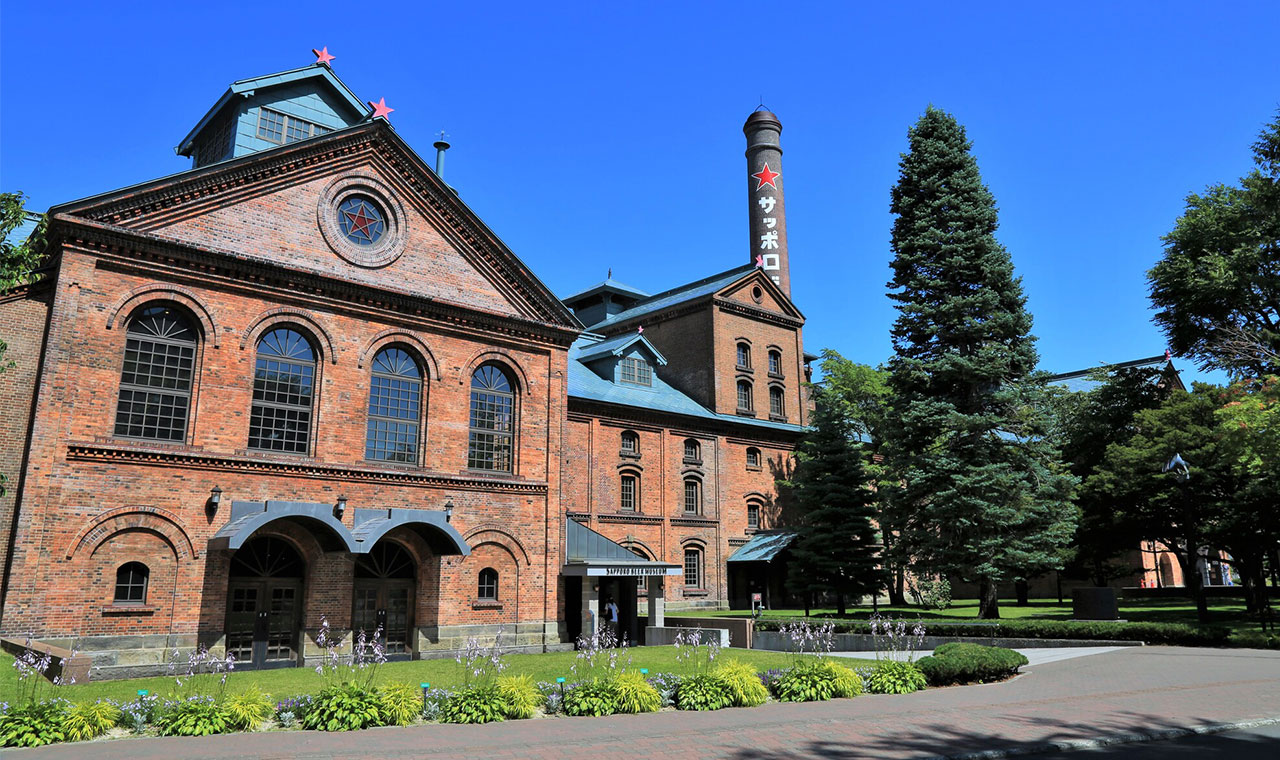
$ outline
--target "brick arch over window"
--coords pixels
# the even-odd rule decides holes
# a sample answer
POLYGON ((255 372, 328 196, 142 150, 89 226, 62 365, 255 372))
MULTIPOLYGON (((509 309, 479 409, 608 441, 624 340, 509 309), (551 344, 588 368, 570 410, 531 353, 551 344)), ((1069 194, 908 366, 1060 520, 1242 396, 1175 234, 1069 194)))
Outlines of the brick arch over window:
POLYGON ((275 308, 262 313, 254 321, 251 326, 243 335, 239 346, 242 351, 249 345, 256 346, 259 338, 268 330, 276 327, 278 323, 293 322, 310 331, 315 340, 323 344, 321 361, 327 358, 331 364, 337 364, 337 356, 334 342, 330 333, 310 316, 302 311, 286 308, 275 308))
POLYGON ((129 292, 110 309, 105 329, 113 330, 118 319, 122 325, 137 308, 150 301, 170 301, 186 308, 199 323, 204 334, 201 338, 216 348, 220 347, 220 336, 217 325, 211 313, 204 305, 193 291, 178 286, 158 284, 151 284, 138 287, 129 292))
POLYGON ((177 515, 161 508, 140 506, 128 506, 111 509, 95 517, 72 539, 65 552, 65 559, 72 559, 84 546, 94 550, 111 536, 124 530, 139 529, 150 531, 164 538, 174 550, 175 557, 181 561, 198 558, 199 554, 186 529, 177 515))
POLYGON ((531 564, 530 556, 523 544, 516 536, 495 524, 487 523, 478 526, 465 533, 464 537, 469 545, 476 546, 486 543, 498 544, 504 547, 518 561, 521 557, 526 566, 531 564))
POLYGON ((357 366, 363 369, 377 354, 383 348, 392 344, 406 344, 414 350, 428 371, 429 378, 439 382, 442 378, 437 361, 427 345, 417 336, 407 331, 395 329, 389 329, 380 332, 372 338, 361 352, 357 360, 357 366))
POLYGON ((627 539, 619 542, 620 545, 635 553, 637 549, 644 554, 646 559, 652 560, 656 560, 658 556, 647 544, 636 539, 627 539))
POLYGON ((458 375, 458 385, 469 386, 474 373, 483 363, 492 362, 499 365, 513 375, 512 379, 518 387, 514 389, 517 394, 528 392, 531 387, 529 379, 521 363, 510 353, 501 349, 486 349, 476 353, 464 363, 458 375))

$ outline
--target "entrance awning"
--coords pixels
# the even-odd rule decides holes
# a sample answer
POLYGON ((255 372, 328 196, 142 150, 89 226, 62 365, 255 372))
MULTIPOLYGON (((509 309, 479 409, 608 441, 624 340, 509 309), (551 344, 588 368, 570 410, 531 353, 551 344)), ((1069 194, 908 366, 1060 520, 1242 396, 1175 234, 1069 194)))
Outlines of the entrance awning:
POLYGON ((648 560, 570 518, 566 522, 566 561, 561 573, 568 576, 600 576, 627 577, 683 575, 683 568, 675 564, 648 560))
POLYGON ((325 551, 346 551, 356 554, 369 553, 380 538, 393 529, 406 526, 420 534, 437 555, 469 555, 470 547, 448 520, 443 512, 430 510, 397 508, 381 509, 356 509, 354 514, 355 530, 349 530, 334 514, 333 505, 326 503, 308 503, 269 500, 264 502, 236 501, 232 503, 230 519, 209 541, 210 550, 237 550, 259 529, 272 522, 282 520, 301 523, 311 530, 325 551))
POLYGON ((764 533, 758 533, 745 544, 737 549, 726 561, 731 562, 770 562, 796 538, 797 534, 792 532, 778 531, 764 533))

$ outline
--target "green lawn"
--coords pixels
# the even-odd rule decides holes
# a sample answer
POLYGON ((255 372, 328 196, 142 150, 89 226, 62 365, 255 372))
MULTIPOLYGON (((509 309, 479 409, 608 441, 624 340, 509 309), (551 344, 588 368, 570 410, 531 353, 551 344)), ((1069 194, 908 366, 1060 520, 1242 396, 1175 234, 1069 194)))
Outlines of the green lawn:
MULTIPOLYGON (((227 680, 227 689, 232 692, 239 691, 255 683, 268 693, 278 698, 316 692, 324 685, 321 677, 311 668, 288 668, 275 670, 234 672, 227 680)), ((174 679, 166 677, 93 682, 61 687, 57 694, 75 702, 95 700, 99 698, 132 699, 141 688, 160 696, 168 696, 174 689, 174 679)), ((379 668, 377 681, 384 682, 430 683, 434 686, 449 687, 461 684, 462 667, 451 659, 389 663, 379 668)), ((558 676, 574 681, 571 667, 575 660, 576 652, 512 655, 504 658, 507 664, 504 674, 531 674, 536 680, 554 682, 558 676)), ((620 656, 620 663, 630 660, 629 669, 647 668, 651 674, 686 671, 686 666, 676 661, 677 650, 672 646, 660 647, 637 647, 620 656)), ((785 653, 733 649, 723 651, 720 659, 736 659, 750 664, 761 670, 788 667, 792 662, 792 656, 785 653)), ((0 653, 0 702, 9 699, 18 690, 12 656, 0 653)), ((841 661, 853 665, 859 661, 841 661)))
MULTIPOLYGON (((1120 600, 1120 619, 1138 622, 1162 622, 1197 623, 1194 603, 1187 599, 1153 599, 1149 600, 1120 600)), ((928 610, 912 605, 879 607, 880 614, 943 620, 976 620, 979 602, 975 599, 955 600, 948 609, 941 611, 928 610)), ((1015 599, 1000 601, 1000 614, 1002 619, 1030 618, 1056 620, 1072 620, 1071 604, 1060 605, 1054 600, 1031 600, 1027 606, 1018 606, 1015 599)), ((1249 622, 1242 599, 1209 599, 1212 624, 1236 624, 1249 622)), ((702 611, 667 612, 671 617, 751 617, 751 610, 720 610, 702 611)), ((804 609, 764 610, 764 618, 782 618, 803 617, 804 609)), ((872 615, 871 606, 849 607, 845 619, 866 619, 872 615)), ((835 608, 812 609, 810 614, 836 618, 835 608)))

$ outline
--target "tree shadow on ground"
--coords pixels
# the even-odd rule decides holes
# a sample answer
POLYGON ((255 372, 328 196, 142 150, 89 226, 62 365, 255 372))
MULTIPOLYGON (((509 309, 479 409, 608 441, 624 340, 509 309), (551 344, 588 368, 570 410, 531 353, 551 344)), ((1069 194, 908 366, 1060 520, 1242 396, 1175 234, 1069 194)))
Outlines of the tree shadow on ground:
MULTIPOLYGON (((1032 740, 1010 738, 1000 731, 935 722, 903 727, 899 730, 874 733, 855 742, 816 738, 783 751, 748 748, 728 756, 740 760, 777 760, 800 758, 818 758, 844 760, 862 760, 886 758, 926 758, 953 757, 993 750, 1010 751, 1014 756, 1057 757, 1058 752, 1051 750, 1045 755, 1042 748, 1049 743, 1132 734, 1156 734, 1166 730, 1215 724, 1214 721, 1196 718, 1172 721, 1162 716, 1131 712, 1115 713, 1108 721, 1083 723, 1047 718, 1011 719, 1023 726, 1037 728, 1038 737, 1032 740)), ((1142 747, 1143 758, 1221 757, 1226 758, 1272 758, 1277 747, 1275 738, 1245 731, 1211 737, 1128 744, 1109 748, 1104 752, 1067 752, 1071 758, 1120 758, 1142 747), (1222 746, 1215 746, 1207 753, 1206 744, 1222 746)))

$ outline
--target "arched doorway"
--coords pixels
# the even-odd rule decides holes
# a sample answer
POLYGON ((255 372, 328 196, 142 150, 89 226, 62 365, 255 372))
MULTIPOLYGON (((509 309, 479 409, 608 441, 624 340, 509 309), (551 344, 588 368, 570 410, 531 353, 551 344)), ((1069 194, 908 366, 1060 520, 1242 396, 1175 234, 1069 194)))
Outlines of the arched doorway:
POLYGON ((226 627, 226 650, 243 666, 255 668, 287 667, 298 663, 298 639, 301 626, 302 580, 305 574, 305 562, 292 543, 274 536, 260 536, 249 539, 231 558, 226 627))
POLYGON ((410 659, 413 651, 413 602, 417 566, 413 558, 405 548, 395 541, 384 540, 378 542, 368 554, 356 554, 352 619, 354 632, 364 631, 370 638, 380 629, 387 659, 410 659))

